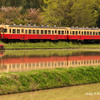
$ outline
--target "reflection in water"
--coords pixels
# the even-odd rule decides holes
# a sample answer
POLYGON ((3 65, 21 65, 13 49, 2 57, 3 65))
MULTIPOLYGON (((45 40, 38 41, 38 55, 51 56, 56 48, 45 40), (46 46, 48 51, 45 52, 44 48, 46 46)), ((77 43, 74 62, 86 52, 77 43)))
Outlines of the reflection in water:
POLYGON ((100 55, 93 55, 92 53, 92 56, 88 55, 84 55, 80 54, 82 55, 73 56, 57 57, 58 56, 46 57, 23 57, 15 58, 17 57, 7 58, 8 57, 4 58, 2 58, 4 57, 0 58, 0 72, 10 72, 25 71, 39 69, 45 69, 60 68, 66 68, 73 67, 88 66, 93 66, 100 65, 100 55))
POLYGON ((99 96, 100 92, 100 83, 96 83, 98 84, 93 84, 77 86, 68 87, 55 89, 46 90, 31 92, 17 94, 13 94, 9 95, 0 96, 0 100, 99 100, 100 98, 100 94, 99 96), (90 93, 94 95, 90 96, 92 95, 86 95, 86 93, 90 93))

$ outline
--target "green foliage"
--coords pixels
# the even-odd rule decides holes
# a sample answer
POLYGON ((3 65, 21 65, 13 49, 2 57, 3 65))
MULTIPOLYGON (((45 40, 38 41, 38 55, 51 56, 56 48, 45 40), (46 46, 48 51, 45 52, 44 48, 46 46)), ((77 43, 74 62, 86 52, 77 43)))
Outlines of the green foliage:
POLYGON ((4 74, 6 73, 0 74, 1 75, 0 80, 0 94, 3 94, 14 93, 28 91, 34 90, 45 89, 59 87, 68 86, 84 84, 95 83, 100 82, 100 66, 96 66, 98 67, 87 67, 71 68, 67 69, 61 68, 54 69, 50 70, 51 69, 40 70, 24 72, 8 73, 4 74))
POLYGON ((58 26, 80 26, 78 27, 87 26, 89 27, 96 26, 96 22, 98 15, 97 11, 94 9, 93 8, 93 7, 95 3, 96 2, 94 2, 91 0, 87 1, 89 0, 76 0, 78 1, 74 0, 60 0, 62 1, 56 0, 44 0, 44 4, 45 2, 43 9, 44 10, 43 14, 45 21, 44 19, 44 23, 51 24, 49 25, 54 25, 54 24, 58 26))

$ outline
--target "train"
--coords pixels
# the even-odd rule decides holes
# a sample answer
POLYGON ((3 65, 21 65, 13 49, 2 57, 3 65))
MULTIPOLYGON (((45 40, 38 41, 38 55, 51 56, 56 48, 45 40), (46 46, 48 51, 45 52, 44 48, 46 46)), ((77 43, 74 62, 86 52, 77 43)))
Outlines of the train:
POLYGON ((5 40, 82 40, 80 41, 84 40, 82 41, 87 40, 100 40, 100 28, 93 28, 95 27, 90 28, 86 27, 87 28, 83 27, 82 28, 76 27, 59 27, 53 26, 55 27, 45 26, 40 26, 32 25, 34 26, 28 25, 23 25, 19 24, 21 25, 0 25, 0 39, 5 40))

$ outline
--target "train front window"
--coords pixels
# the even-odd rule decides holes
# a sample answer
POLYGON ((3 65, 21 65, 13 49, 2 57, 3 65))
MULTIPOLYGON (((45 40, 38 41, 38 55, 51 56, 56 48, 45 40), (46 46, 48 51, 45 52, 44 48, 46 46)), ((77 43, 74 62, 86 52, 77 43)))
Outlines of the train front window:
POLYGON ((7 29, 4 29, 4 33, 7 33, 7 29))
POLYGON ((17 29, 17 34, 20 34, 20 29, 17 29))
POLYGON ((13 28, 13 34, 17 33, 16 32, 15 28, 14 30, 13 28))
POLYGON ((100 31, 99 34, 100 36, 100 31))

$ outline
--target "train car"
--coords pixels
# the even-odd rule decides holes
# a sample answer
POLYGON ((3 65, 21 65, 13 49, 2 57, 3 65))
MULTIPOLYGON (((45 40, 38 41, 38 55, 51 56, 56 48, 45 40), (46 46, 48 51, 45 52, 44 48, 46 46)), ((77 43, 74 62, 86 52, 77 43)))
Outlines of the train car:
POLYGON ((35 26, 37 25, 32 26, 28 25, 0 25, 0 39, 2 39, 7 40, 5 39, 12 40, 16 40, 14 39, 18 40, 16 39, 21 40, 31 40, 29 39, 34 40, 100 40, 100 29, 98 28, 86 28, 82 27, 84 28, 72 27, 57 27, 41 26, 35 26))
POLYGON ((38 39, 42 40, 40 39, 53 40, 57 40, 62 39, 67 40, 67 29, 69 28, 65 27, 55 27, 41 26, 34 26, 36 25, 32 26, 28 25, 29 26, 24 25, 26 26, 20 25, 0 25, 0 38, 3 39, 10 39, 10 40, 14 39, 25 40, 34 39, 38 39))
POLYGON ((81 28, 75 27, 71 27, 68 32, 68 39, 71 40, 100 40, 100 29, 98 28, 83 28, 85 27, 81 28))

